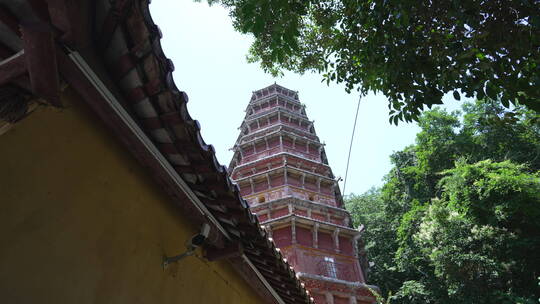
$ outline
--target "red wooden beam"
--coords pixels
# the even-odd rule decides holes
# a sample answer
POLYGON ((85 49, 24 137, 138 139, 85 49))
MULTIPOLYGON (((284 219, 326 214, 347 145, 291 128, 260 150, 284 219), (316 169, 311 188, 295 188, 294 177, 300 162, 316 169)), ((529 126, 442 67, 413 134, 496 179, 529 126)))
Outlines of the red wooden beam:
POLYGON ((6 46, 2 43, 0 43, 0 60, 2 60, 6 59, 11 56, 14 55, 14 51, 10 49, 10 48, 6 46))
POLYGON ((50 16, 49 14, 47 2, 44 0, 27 0, 28 4, 29 3, 32 8, 33 12, 37 15, 39 19, 43 21, 48 22, 50 21, 50 16))
POLYGON ((47 0, 49 14, 50 14, 51 23, 60 30, 65 33, 69 32, 71 27, 68 9, 68 4, 63 0, 47 0))
POLYGON ((1 4, 0 5, 0 22, 1 22, 5 25, 13 32, 17 35, 19 36, 21 35, 19 29, 19 21, 16 16, 12 14, 12 13, 8 8, 1 4))
POLYGON ((116 29, 120 24, 125 16, 127 11, 132 4, 133 0, 120 0, 114 2, 114 6, 109 10, 101 27, 101 32, 99 36, 98 45, 98 49, 104 50, 109 43, 116 29))
POLYGON ((55 106, 61 106, 60 99, 60 83, 56 55, 56 48, 52 30, 48 24, 44 23, 34 23, 32 24, 22 25, 21 29, 24 47, 26 63, 29 73, 32 90, 34 94, 43 98, 55 106))
POLYGON ((28 75, 23 75, 10 81, 11 83, 28 92, 32 92, 32 91, 28 75))
POLYGON ((88 36, 90 30, 88 27, 90 22, 83 15, 83 10, 92 11, 85 5, 95 5, 94 1, 83 1, 57 0, 45 0, 48 5, 48 9, 50 17, 51 23, 62 32, 61 41, 69 45, 73 48, 81 48, 91 40, 88 36))
POLYGON ((204 253, 205 258, 210 261, 216 261, 228 258, 239 257, 243 254, 243 248, 240 242, 230 243, 226 244, 224 248, 219 248, 211 247, 206 249, 204 253))
POLYGON ((14 79, 19 77, 23 75, 27 71, 26 67, 26 63, 24 51, 21 51, 16 54, 0 62, 0 85, 3 85, 14 80, 14 79))

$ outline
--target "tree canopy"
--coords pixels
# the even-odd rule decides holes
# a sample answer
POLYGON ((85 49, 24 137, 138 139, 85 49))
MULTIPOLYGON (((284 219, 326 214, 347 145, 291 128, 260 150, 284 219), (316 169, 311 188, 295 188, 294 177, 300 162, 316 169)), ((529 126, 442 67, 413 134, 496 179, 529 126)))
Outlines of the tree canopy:
POLYGON ((241 32, 254 34, 255 40, 251 47, 249 60, 260 62, 264 70, 277 74, 284 69, 300 72, 313 71, 321 73, 327 82, 344 83, 348 92, 358 88, 364 95, 369 91, 380 92, 388 98, 391 122, 416 120, 424 107, 442 103, 442 96, 450 91, 458 101, 462 96, 497 99, 505 107, 519 103, 540 112, 540 7, 535 0, 463 0, 421 1, 401 0, 397 1, 379 0, 356 1, 346 0, 297 0, 293 1, 239 0, 209 0, 210 3, 218 2, 229 8, 235 28, 241 32))
POLYGON ((368 275, 369 282, 380 286, 384 294, 392 292, 391 303, 536 303, 540 297, 540 261, 537 257, 540 248, 540 126, 537 114, 518 107, 511 115, 497 103, 489 101, 464 104, 463 113, 450 113, 437 109, 424 112, 419 118, 420 131, 415 144, 393 154, 391 159, 394 166, 380 189, 373 189, 362 195, 353 195, 345 200, 356 226, 363 223, 366 227, 363 237, 369 258, 374 264, 368 275))

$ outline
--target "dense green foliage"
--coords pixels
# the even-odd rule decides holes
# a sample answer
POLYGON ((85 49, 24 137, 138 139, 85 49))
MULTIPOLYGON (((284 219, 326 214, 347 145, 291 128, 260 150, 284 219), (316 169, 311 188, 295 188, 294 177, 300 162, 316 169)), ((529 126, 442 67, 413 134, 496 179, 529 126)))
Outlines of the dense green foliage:
POLYGON ((508 114, 496 103, 487 101, 464 105, 464 116, 439 110, 426 111, 419 119, 420 130, 415 144, 395 153, 391 158, 394 166, 380 189, 373 189, 361 195, 353 195, 345 201, 356 225, 363 223, 366 227, 364 238, 369 258, 374 264, 369 274, 369 282, 380 286, 384 294, 392 292, 392 303, 538 303, 540 268, 540 126, 538 116, 521 108, 516 109, 514 114, 508 114))
POLYGON ((450 92, 459 100, 462 93, 469 97, 498 99, 506 106, 517 101, 540 112, 540 5, 535 0, 445 0, 441 1, 383 0, 354 1, 348 0, 297 0, 293 1, 275 0, 209 0, 210 3, 217 2, 229 8, 235 26, 240 32, 254 34, 255 40, 250 51, 250 59, 261 63, 262 68, 275 74, 284 69, 300 72, 315 71, 322 73, 326 81, 344 82, 348 91, 358 88, 363 94, 369 91, 382 92, 390 102, 389 107, 393 122, 416 119, 425 105, 440 104, 443 94, 450 92))

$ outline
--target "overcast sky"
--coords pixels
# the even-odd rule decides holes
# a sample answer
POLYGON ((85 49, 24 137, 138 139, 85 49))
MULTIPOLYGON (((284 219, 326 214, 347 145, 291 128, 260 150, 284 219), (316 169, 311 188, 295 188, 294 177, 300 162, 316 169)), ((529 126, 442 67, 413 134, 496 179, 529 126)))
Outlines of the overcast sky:
MULTIPOLYGON (((322 142, 326 143, 326 152, 334 174, 344 178, 348 151, 358 98, 358 94, 347 94, 341 85, 321 83, 322 76, 316 74, 300 75, 289 73, 280 78, 274 78, 261 70, 258 64, 248 64, 245 58, 252 38, 234 31, 227 11, 218 5, 209 7, 204 0, 198 3, 187 0, 154 0, 151 5, 153 19, 159 26, 163 34, 162 43, 165 53, 175 63, 174 79, 180 90, 187 92, 189 99, 188 108, 192 117, 200 122, 205 141, 215 147, 219 161, 227 166, 233 154, 230 150, 238 135, 241 122, 252 92, 276 82, 285 87, 299 92, 300 101, 305 104, 308 118, 315 121, 316 132, 322 142)), ((384 96, 370 94, 362 99, 352 151, 346 193, 362 193, 373 186, 381 185, 381 180, 390 169, 389 155, 413 143, 418 127, 414 124, 401 123, 398 127, 389 124, 387 104, 384 96)), ((457 103, 447 97, 451 108, 457 107, 457 103)), ((339 184, 343 192, 343 181, 339 184)))

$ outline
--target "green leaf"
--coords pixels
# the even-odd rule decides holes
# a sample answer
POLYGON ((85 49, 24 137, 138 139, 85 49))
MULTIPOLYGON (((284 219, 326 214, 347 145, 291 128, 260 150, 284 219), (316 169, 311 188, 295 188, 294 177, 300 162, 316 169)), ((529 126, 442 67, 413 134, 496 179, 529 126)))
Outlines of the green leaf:
POLYGON ((455 91, 453 93, 453 97, 457 100, 459 101, 461 98, 459 92, 455 91))
POLYGON ((486 90, 485 92, 488 97, 494 100, 498 99, 497 98, 497 90, 493 83, 490 81, 488 81, 486 86, 486 90))
POLYGON ((509 105, 509 100, 503 97, 500 100, 504 107, 509 108, 510 104, 509 105))
POLYGON ((504 9, 489 2, 451 0, 443 3, 377 0, 359 1, 283 1, 246 0, 238 1, 223 0, 219 1, 230 10, 235 29, 253 34, 255 39, 251 49, 252 59, 261 61, 261 65, 266 72, 280 71, 284 68, 299 73, 313 71, 322 73, 339 71, 324 80, 337 83, 344 82, 348 91, 355 87, 364 92, 372 91, 382 92, 389 101, 396 100, 404 101, 401 111, 406 113, 404 120, 417 120, 414 112, 442 102, 442 92, 453 92, 454 98, 459 101, 456 91, 470 97, 475 93, 480 99, 486 95, 495 100, 504 95, 509 103, 517 98, 517 92, 523 92, 529 101, 524 103, 529 109, 537 110, 540 97, 540 72, 538 68, 540 55, 538 30, 540 23, 536 2, 530 0, 506 1, 504 9), (509 32, 503 38, 496 33, 509 32))

